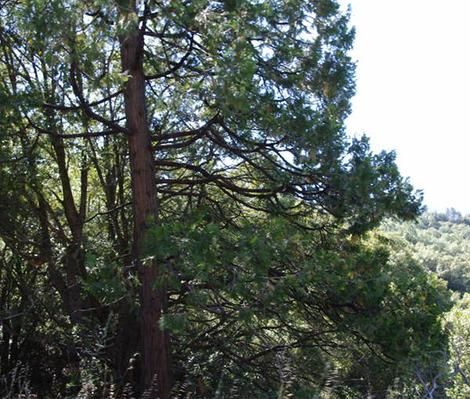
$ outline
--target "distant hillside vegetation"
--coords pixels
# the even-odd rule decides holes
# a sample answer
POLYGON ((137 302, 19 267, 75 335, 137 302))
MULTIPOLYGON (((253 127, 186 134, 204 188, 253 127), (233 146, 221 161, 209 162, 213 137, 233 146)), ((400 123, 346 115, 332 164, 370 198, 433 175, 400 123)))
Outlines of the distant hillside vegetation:
POLYGON ((401 222, 389 220, 383 224, 382 230, 390 234, 394 237, 403 239, 409 243, 418 262, 426 269, 434 272, 448 283, 448 288, 461 293, 470 292, 470 215, 464 216, 454 209, 449 209, 445 213, 427 212, 419 218, 417 222, 401 222))

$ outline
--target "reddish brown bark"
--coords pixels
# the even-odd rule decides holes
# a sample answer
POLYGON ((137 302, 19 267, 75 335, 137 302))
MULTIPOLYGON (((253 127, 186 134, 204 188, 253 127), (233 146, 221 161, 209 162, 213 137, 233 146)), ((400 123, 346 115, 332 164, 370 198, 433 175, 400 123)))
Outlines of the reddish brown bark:
POLYGON ((141 308, 140 316, 142 347, 142 372, 143 388, 149 392, 152 398, 168 399, 170 394, 170 375, 168 341, 166 334, 159 327, 159 322, 162 314, 166 309, 166 291, 164 285, 158 283, 161 279, 161 271, 155 261, 143 263, 141 259, 144 239, 148 228, 157 220, 157 197, 155 177, 155 167, 151 143, 151 138, 146 114, 145 91, 145 79, 142 60, 143 54, 143 37, 141 32, 137 31, 121 40, 121 58, 123 70, 130 76, 125 88, 125 107, 128 135, 132 189, 132 195, 134 222, 133 260, 138 272, 141 288, 140 294, 141 308), (153 385, 158 386, 155 390, 153 385))

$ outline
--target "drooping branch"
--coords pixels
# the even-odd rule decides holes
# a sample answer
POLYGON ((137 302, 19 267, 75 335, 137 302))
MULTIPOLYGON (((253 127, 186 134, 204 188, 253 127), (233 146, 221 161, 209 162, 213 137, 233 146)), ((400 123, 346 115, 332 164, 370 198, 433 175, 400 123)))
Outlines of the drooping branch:
POLYGON ((197 128, 188 130, 182 131, 163 133, 158 134, 153 137, 153 140, 161 142, 167 140, 182 138, 192 136, 202 137, 203 135, 207 133, 212 126, 221 121, 220 115, 221 114, 217 113, 203 125, 197 128))
MULTIPOLYGON (((66 112, 71 111, 77 111, 83 109, 83 105, 74 105, 54 104, 45 102, 43 105, 46 108, 51 108, 58 111, 62 111, 66 112)), ((99 100, 91 102, 87 104, 90 107, 92 107, 100 105, 122 94, 124 92, 121 90, 118 91, 113 93, 99 100)))
POLYGON ((157 166, 164 166, 176 169, 184 169, 193 171, 202 175, 203 179, 193 179, 183 178, 171 179, 161 178, 157 179, 157 183, 198 184, 212 182, 226 189, 248 196, 261 198, 264 197, 271 196, 284 191, 285 187, 281 185, 274 189, 268 188, 255 188, 245 187, 235 184, 233 181, 240 180, 240 176, 235 176, 229 177, 219 174, 220 171, 210 172, 200 166, 183 162, 179 162, 160 159, 155 161, 157 166))
POLYGON ((113 131, 123 133, 127 135, 129 134, 128 129, 114 122, 107 119, 93 111, 91 106, 84 97, 83 92, 81 86, 77 80, 77 74, 79 71, 75 61, 71 63, 70 70, 70 79, 72 87, 74 93, 77 97, 80 103, 82 109, 88 117, 101 123, 106 126, 113 131))
POLYGON ((93 132, 72 133, 66 134, 58 133, 44 128, 40 126, 34 122, 27 116, 26 117, 31 127, 33 127, 39 134, 43 134, 52 136, 63 139, 89 138, 109 136, 118 133, 114 130, 109 130, 93 132))
POLYGON ((182 68, 188 59, 192 52, 194 47, 194 35, 190 35, 190 42, 186 53, 182 56, 180 60, 176 62, 168 60, 168 63, 172 65, 169 69, 163 72, 153 74, 145 76, 146 80, 150 80, 163 78, 171 75, 177 72, 181 68, 182 68))

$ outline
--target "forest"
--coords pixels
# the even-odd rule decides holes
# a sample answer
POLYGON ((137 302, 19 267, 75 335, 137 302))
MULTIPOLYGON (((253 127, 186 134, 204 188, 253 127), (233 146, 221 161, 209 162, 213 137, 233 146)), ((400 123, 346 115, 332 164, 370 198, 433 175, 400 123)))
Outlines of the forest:
POLYGON ((367 136, 352 138, 345 127, 355 89, 355 64, 349 55, 355 38, 349 15, 333 0, 0 0, 0 397, 7 399, 308 398, 438 398, 469 399, 470 391, 470 218, 451 208, 445 213, 426 212, 422 196, 398 170, 395 152, 372 152, 367 136))

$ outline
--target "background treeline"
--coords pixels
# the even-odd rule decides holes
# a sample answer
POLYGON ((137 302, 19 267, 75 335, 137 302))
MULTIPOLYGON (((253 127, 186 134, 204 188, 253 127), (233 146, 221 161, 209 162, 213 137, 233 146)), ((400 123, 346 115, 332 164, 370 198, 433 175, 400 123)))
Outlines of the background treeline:
MULTIPOLYGON (((446 397, 453 398, 465 398, 470 396, 470 261, 470 217, 450 208, 445 213, 429 212, 424 214, 415 222, 400 222, 388 220, 382 224, 381 230, 396 243, 402 243, 402 249, 397 248, 398 254, 403 250, 411 253, 416 262, 431 275, 435 275, 446 282, 448 288, 452 293, 453 307, 444 317, 443 326, 449 341, 448 347, 445 351, 444 363, 440 364, 442 383, 445 387, 446 397)), ((434 385, 430 384, 429 389, 434 385)))
POLYGON ((470 292, 470 216, 463 216, 454 209, 450 209, 445 213, 426 213, 419 218, 417 223, 404 223, 406 224, 388 222, 383 225, 384 231, 391 232, 398 238, 404 239, 411 248, 415 257, 423 267, 446 281, 449 289, 461 293, 470 292))

